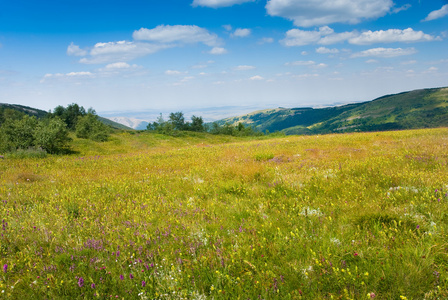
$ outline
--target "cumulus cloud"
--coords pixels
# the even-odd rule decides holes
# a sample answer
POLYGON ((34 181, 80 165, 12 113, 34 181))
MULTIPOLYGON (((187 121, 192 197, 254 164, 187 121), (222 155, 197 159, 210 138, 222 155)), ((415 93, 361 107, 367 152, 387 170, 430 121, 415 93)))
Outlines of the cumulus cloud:
POLYGON ((181 43, 185 44, 192 43, 202 43, 211 47, 218 46, 220 43, 216 34, 212 34, 206 29, 193 25, 176 25, 172 26, 168 25, 160 25, 152 29, 142 28, 133 32, 133 37, 135 40, 146 41, 165 44, 181 43))
POLYGON ((334 48, 332 49, 331 49, 324 47, 320 47, 315 50, 317 52, 315 53, 324 54, 335 54, 339 53, 339 50, 334 48))
POLYGON ((394 4, 392 0, 340 0, 336 1, 332 0, 303 0, 299 1, 291 0, 269 0, 265 6, 269 15, 282 17, 293 21, 296 26, 305 27, 325 25, 333 23, 346 23, 355 24, 360 22, 365 19, 375 19, 384 16, 390 11, 394 4))
POLYGON ((329 34, 329 27, 325 26, 320 28, 319 30, 309 31, 298 29, 292 29, 287 31, 285 39, 279 41, 284 45, 289 47, 294 46, 300 46, 317 43, 323 35, 329 34))
POLYGON ((414 42, 426 42, 440 39, 420 31, 414 31, 411 27, 403 30, 397 29, 393 29, 374 31, 368 31, 361 33, 355 31, 349 32, 335 33, 333 29, 327 26, 323 26, 316 30, 306 31, 308 30, 292 29, 286 32, 286 38, 280 41, 284 45, 289 47, 294 46, 300 46, 312 44, 328 45, 345 42, 346 41, 351 44, 362 45, 367 45, 377 43, 382 43, 403 42, 407 43, 414 42))
POLYGON ((166 48, 173 47, 172 45, 157 44, 143 43, 124 41, 118 41, 120 42, 97 43, 90 51, 90 57, 81 58, 80 63, 89 64, 97 64, 114 62, 119 61, 125 62, 128 61, 151 54, 166 48))
POLYGON ((232 68, 236 71, 243 71, 252 70, 256 68, 255 66, 245 65, 242 65, 232 68))
POLYGON ((75 46, 73 42, 67 47, 67 55, 72 56, 83 56, 87 55, 87 51, 86 50, 80 49, 80 47, 76 45, 75 46))
POLYGON ((166 70, 164 73, 167 75, 179 75, 186 74, 186 72, 182 72, 177 70, 166 70))
POLYGON ((66 80, 71 79, 78 78, 76 79, 87 78, 93 78, 94 74, 90 72, 86 71, 82 71, 80 72, 71 72, 63 74, 64 73, 46 74, 45 74, 43 78, 40 81, 40 83, 43 83, 49 80, 54 79, 66 80))
POLYGON ((418 52, 413 48, 405 48, 407 49, 399 48, 372 48, 374 49, 369 49, 361 52, 355 53, 351 56, 354 58, 359 57, 378 57, 389 58, 401 56, 414 54, 418 52))
POLYGON ((220 47, 215 47, 213 48, 208 52, 209 54, 218 55, 226 54, 227 52, 228 51, 224 48, 220 47))
POLYGON ((309 66, 317 64, 315 62, 310 60, 311 61, 297 61, 285 63, 286 66, 309 66))
POLYGON ((236 29, 232 35, 234 37, 247 37, 251 34, 251 30, 246 28, 240 28, 236 29))
POLYGON ((430 13, 428 15, 423 21, 429 21, 437 19, 444 17, 448 15, 448 4, 447 4, 443 6, 442 7, 442 8, 438 10, 433 11, 430 13))
POLYGON ((421 31, 414 31, 411 27, 403 30, 398 29, 394 29, 374 31, 367 31, 356 37, 349 39, 349 43, 359 45, 365 45, 377 43, 405 42, 418 42, 431 41, 435 39, 433 36, 426 34, 421 31))
POLYGON ((254 81, 263 80, 264 78, 263 77, 259 75, 255 75, 255 76, 249 78, 249 79, 254 81))
POLYGON ((192 4, 193 7, 201 6, 206 7, 217 8, 224 7, 228 7, 232 6, 236 4, 242 4, 248 2, 253 2, 256 0, 194 0, 192 4))

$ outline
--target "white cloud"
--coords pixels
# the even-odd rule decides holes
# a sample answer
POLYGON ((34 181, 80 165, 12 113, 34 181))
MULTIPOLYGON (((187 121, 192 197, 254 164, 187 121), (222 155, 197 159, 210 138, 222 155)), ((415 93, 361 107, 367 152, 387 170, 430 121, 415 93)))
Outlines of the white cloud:
POLYGON ((400 7, 396 8, 393 9, 393 13, 397 13, 403 11, 405 11, 412 7, 412 5, 410 4, 406 4, 400 7))
POLYGON ((378 60, 372 59, 370 59, 365 62, 369 64, 378 63, 378 60))
POLYGON ((297 29, 292 29, 287 31, 285 39, 281 40, 280 42, 284 45, 289 47, 294 46, 301 46, 316 43, 321 39, 322 35, 329 31, 326 28, 322 29, 322 28, 318 30, 320 31, 313 30, 315 31, 308 31, 297 29))
POLYGON ((232 35, 234 37, 247 37, 251 34, 251 30, 246 28, 240 28, 236 29, 232 35))
POLYGON ((359 45, 366 45, 376 43, 381 43, 404 42, 418 42, 431 41, 435 39, 433 36, 426 34, 421 31, 414 31, 411 27, 403 30, 398 29, 394 29, 374 31, 367 31, 356 37, 349 39, 349 43, 359 45))
POLYGON ((73 42, 67 47, 67 55, 72 56, 83 56, 87 55, 88 52, 86 50, 80 49, 80 47, 76 45, 75 46, 73 42))
POLYGON ((232 68, 237 71, 241 71, 252 70, 256 68, 255 66, 243 65, 242 65, 232 68))
POLYGON ((219 47, 215 47, 213 48, 208 52, 209 54, 218 55, 226 54, 227 52, 228 51, 224 48, 219 47))
POLYGON ((263 80, 264 78, 262 76, 256 75, 255 76, 248 78, 251 80, 263 80))
POLYGON ((318 44, 327 45, 344 42, 345 41, 358 35, 359 34, 355 31, 351 31, 353 32, 348 32, 336 33, 328 35, 323 37, 319 40, 318 44))
MULTIPOLYGON (((112 63, 105 66, 105 69, 126 69, 131 68, 131 65, 127 64, 129 63, 121 62, 115 62, 117 63, 112 63)), ((134 66, 136 66, 135 64, 134 66)))
POLYGON ((192 4, 193 7, 199 6, 215 8, 226 7, 232 6, 236 4, 240 4, 248 2, 253 2, 256 0, 194 0, 192 4))
POLYGON ((269 15, 282 17, 293 21, 296 26, 307 27, 325 25, 333 23, 348 23, 355 24, 364 19, 373 19, 381 17, 385 15, 390 11, 394 4, 392 0, 304 0, 299 1, 293 0, 269 0, 265 6, 269 15))
POLYGON ((199 27, 195 25, 176 25, 172 26, 168 25, 160 25, 152 29, 142 28, 136 31, 134 31, 133 36, 134 39, 165 44, 180 43, 186 44, 191 43, 202 43, 211 47, 218 46, 220 43, 218 38, 216 34, 212 34, 206 29, 199 27))
POLYGON ((317 64, 315 62, 310 60, 311 61, 299 61, 289 62, 284 65, 288 66, 309 66, 317 64))
POLYGON ((164 72, 166 75, 170 75, 173 76, 186 74, 186 72, 182 72, 177 70, 167 70, 164 72))
POLYGON ((168 45, 159 45, 147 43, 143 43, 123 41, 118 42, 98 43, 90 50, 90 58, 81 58, 80 63, 89 64, 97 64, 114 62, 119 61, 124 62, 148 55, 167 48, 172 47, 168 45))
POLYGON ((448 4, 447 4, 443 6, 442 7, 442 8, 438 10, 433 11, 430 13, 428 15, 423 21, 429 21, 437 19, 444 17, 448 15, 448 4))
POLYGON ((414 31, 411 27, 403 30, 397 29, 393 29, 374 31, 368 31, 361 33, 355 31, 349 32, 335 33, 333 29, 327 26, 323 26, 316 30, 310 30, 292 29, 286 32, 286 38, 280 41, 282 44, 289 47, 294 46, 302 46, 312 44, 328 45, 345 42, 346 41, 351 44, 362 45, 367 45, 377 43, 408 42, 422 42, 438 40, 441 37, 435 37, 420 31, 414 31))
POLYGON ((408 48, 404 49, 400 48, 375 48, 371 49, 356 53, 350 56, 354 58, 359 57, 379 57, 388 58, 400 56, 409 55, 417 53, 417 51, 413 48, 408 48))
POLYGON ((90 72, 86 71, 82 71, 80 72, 70 72, 65 74, 61 73, 49 74, 45 74, 43 78, 40 81, 40 83, 43 83, 49 80, 54 79, 65 80, 72 79, 77 78, 75 79, 88 78, 93 78, 94 74, 90 72))
POLYGON ((335 49, 331 49, 324 47, 320 47, 316 49, 316 53, 323 54, 335 54, 339 53, 339 50, 334 48, 335 49))

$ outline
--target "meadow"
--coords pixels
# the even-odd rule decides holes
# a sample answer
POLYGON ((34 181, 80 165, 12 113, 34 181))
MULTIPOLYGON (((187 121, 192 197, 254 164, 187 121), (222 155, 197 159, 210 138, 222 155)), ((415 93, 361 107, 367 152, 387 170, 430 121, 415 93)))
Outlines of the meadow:
POLYGON ((153 133, 116 133, 105 143, 74 138, 74 154, 48 156, 44 158, 6 158, 0 160, 0 216, 1 221, 0 272, 0 299, 381 299, 448 299, 448 128, 422 130, 305 136, 239 138, 191 132, 177 138, 153 133))

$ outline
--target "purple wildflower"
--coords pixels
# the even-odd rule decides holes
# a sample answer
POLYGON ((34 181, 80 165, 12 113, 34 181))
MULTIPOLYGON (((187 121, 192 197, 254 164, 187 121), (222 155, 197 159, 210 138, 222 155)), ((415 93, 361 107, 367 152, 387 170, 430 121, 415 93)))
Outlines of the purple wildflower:
POLYGON ((83 287, 84 283, 84 281, 83 277, 80 277, 78 281, 78 285, 79 287, 83 287))
POLYGON ((145 287, 146 286, 146 282, 144 281, 142 281, 142 287, 145 287))
POLYGON ((419 229, 420 227, 421 226, 417 225, 416 229, 419 229))
POLYGON ((95 289, 96 286, 95 283, 92 283, 91 286, 92 289, 95 289))
POLYGON ((3 267, 4 274, 5 272, 6 274, 8 266, 6 263, 3 267))
POLYGON ((120 280, 124 280, 124 276, 122 275, 120 275, 120 280))
POLYGON ((131 274, 129 275, 130 279, 133 279, 135 277, 131 274))

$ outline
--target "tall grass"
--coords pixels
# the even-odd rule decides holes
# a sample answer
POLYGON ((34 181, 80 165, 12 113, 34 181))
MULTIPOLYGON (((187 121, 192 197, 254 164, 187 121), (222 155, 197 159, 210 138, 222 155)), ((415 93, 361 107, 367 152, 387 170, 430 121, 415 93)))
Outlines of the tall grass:
POLYGON ((0 212, 1 216, 0 277, 0 298, 11 299, 333 299, 448 299, 447 266, 448 194, 448 129, 338 135, 248 139, 195 134, 177 138, 151 134, 117 134, 105 143, 75 140, 74 155, 0 160, 0 212))

